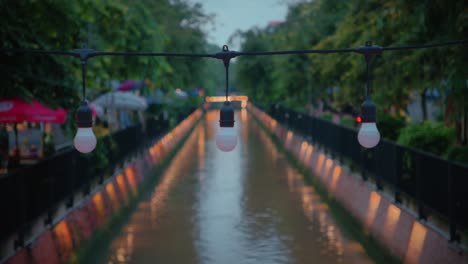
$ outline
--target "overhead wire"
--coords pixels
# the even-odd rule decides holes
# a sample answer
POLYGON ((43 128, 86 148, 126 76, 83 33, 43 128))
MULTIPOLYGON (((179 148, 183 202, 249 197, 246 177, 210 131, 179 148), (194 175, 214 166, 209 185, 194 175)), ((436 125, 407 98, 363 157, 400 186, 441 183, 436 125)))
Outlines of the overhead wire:
MULTIPOLYGON (((366 46, 354 48, 332 49, 314 49, 292 50, 268 51, 241 52, 233 51, 224 51, 217 53, 183 53, 161 52, 104 52, 92 50, 88 50, 87 58, 105 56, 138 56, 161 57, 177 57, 200 58, 212 58, 223 59, 224 54, 229 53, 231 58, 242 56, 262 56, 283 55, 306 54, 321 54, 344 53, 362 53, 369 49, 374 49, 382 52, 387 51, 407 50, 418 49, 432 48, 457 45, 468 44, 468 40, 457 40, 453 41, 450 41, 417 45, 412 45, 389 47, 372 46, 366 47, 366 46)), ((22 49, 0 49, 3 53, 21 53, 44 54, 74 56, 79 56, 80 49, 70 51, 46 50, 22 49)))

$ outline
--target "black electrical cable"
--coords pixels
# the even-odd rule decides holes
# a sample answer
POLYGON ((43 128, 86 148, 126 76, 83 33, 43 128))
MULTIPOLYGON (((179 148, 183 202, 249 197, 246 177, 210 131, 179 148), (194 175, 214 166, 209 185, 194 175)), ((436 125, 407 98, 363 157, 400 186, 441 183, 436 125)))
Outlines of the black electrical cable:
POLYGON ((88 58, 104 56, 128 56, 171 57, 206 58, 213 58, 223 60, 226 72, 226 101, 228 98, 228 68, 230 59, 241 56, 264 56, 283 55, 306 54, 321 54, 344 53, 358 53, 364 55, 366 59, 366 77, 367 81, 366 96, 371 92, 370 87, 369 64, 372 57, 385 51, 411 50, 416 49, 432 48, 456 45, 464 44, 468 44, 468 40, 451 41, 418 45, 413 45, 394 47, 382 47, 373 45, 369 41, 363 46, 356 48, 334 49, 291 50, 264 52, 266 51, 256 52, 243 52, 229 51, 227 45, 224 45, 220 53, 207 54, 199 53, 177 53, 155 52, 101 52, 89 49, 77 49, 70 51, 54 51, 23 49, 0 49, 1 52, 8 53, 23 53, 42 54, 61 55, 77 57, 81 58, 82 62, 83 92, 83 100, 85 100, 85 80, 86 62, 88 58))
POLYGON ((370 68, 370 60, 366 60, 366 88, 365 93, 366 99, 369 95, 370 96, 371 89, 370 86, 370 76, 369 72, 370 68))
POLYGON ((85 87, 86 77, 86 70, 87 62, 86 60, 82 60, 81 62, 82 66, 82 101, 85 101, 86 99, 86 91, 85 87))
POLYGON ((252 56, 279 55, 283 55, 304 54, 320 54, 341 53, 349 53, 356 52, 356 49, 352 48, 353 49, 333 49, 311 50, 288 50, 282 51, 260 52, 236 52, 237 56, 252 56))
POLYGON ((446 42, 432 43, 420 45, 398 46, 400 47, 384 47, 383 46, 382 51, 387 51, 406 50, 417 49, 432 48, 448 46, 464 44, 466 45, 468 44, 468 40, 458 40, 456 41, 450 41, 446 42))
POLYGON ((91 55, 92 57, 105 56, 128 56, 126 57, 135 56, 140 56, 159 57, 179 57, 200 58, 216 58, 216 54, 207 54, 185 53, 175 53, 155 52, 96 52, 91 55))
POLYGON ((48 50, 44 50, 24 49, 0 49, 0 51, 4 53, 21 54, 41 54, 60 55, 73 56, 74 54, 73 52, 69 51, 62 51, 48 50))
POLYGON ((230 66, 226 65, 225 66, 225 72, 226 78, 225 91, 226 101, 228 101, 228 94, 229 78, 229 69, 228 67, 230 66))
MULTIPOLYGON (((420 45, 413 45, 393 47, 387 47, 371 46, 355 48, 335 49, 322 49, 300 50, 269 51, 253 52, 241 52, 229 51, 227 54, 232 58, 240 56, 290 55, 297 54, 320 54, 343 53, 362 53, 369 49, 377 49, 380 51, 389 51, 406 50, 441 47, 464 44, 468 44, 468 40, 458 40, 452 41, 426 44, 420 45)), ((87 50, 86 58, 102 56, 140 56, 163 57, 178 57, 201 58, 210 58, 225 59, 223 53, 215 53, 211 54, 207 53, 177 53, 155 52, 100 52, 91 50, 87 50)), ((80 50, 68 51, 52 51, 25 49, 1 49, 2 52, 7 53, 28 53, 47 54, 58 55, 79 56, 80 50)))

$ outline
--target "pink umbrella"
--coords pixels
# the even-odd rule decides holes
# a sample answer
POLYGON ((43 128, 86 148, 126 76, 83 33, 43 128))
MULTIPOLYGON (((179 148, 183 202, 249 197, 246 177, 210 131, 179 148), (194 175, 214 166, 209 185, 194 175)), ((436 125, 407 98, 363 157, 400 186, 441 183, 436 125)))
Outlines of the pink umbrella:
POLYGON ((144 86, 144 82, 139 82, 132 80, 128 80, 124 82, 116 89, 119 91, 129 91, 141 88, 144 86))

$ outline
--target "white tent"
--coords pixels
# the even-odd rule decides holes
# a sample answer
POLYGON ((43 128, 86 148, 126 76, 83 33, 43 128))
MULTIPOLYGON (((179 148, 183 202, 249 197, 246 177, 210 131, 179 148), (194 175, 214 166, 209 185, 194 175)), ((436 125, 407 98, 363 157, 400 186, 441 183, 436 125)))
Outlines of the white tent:
POLYGON ((125 111, 138 111, 138 115, 141 123, 143 123, 143 112, 148 106, 146 99, 130 92, 110 92, 100 96, 91 102, 94 106, 105 108, 107 109, 107 117, 101 116, 98 112, 97 115, 102 119, 106 119, 112 132, 119 128, 125 127, 125 124, 118 121, 123 115, 127 117, 125 111))
POLYGON ((109 108, 119 110, 134 110, 138 111, 145 110, 148 106, 146 99, 129 92, 110 92, 100 96, 91 103, 104 108, 109 108))

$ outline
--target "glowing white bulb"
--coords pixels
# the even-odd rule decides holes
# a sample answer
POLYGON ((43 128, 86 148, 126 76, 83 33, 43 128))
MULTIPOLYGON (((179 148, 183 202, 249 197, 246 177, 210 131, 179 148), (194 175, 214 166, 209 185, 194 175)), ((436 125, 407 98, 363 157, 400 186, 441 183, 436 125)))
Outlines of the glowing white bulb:
POLYGON ((77 134, 76 135, 74 139, 74 145, 77 150, 82 153, 88 153, 94 150, 96 146, 97 141, 92 129, 92 127, 86 127, 82 128, 78 128, 77 134))
POLYGON ((219 133, 217 134, 216 139, 216 144, 218 148, 219 149, 224 152, 229 152, 233 150, 236 147, 237 143, 237 135, 233 127, 220 127, 219 133))
POLYGON ((376 146, 379 143, 380 139, 380 134, 376 126, 375 122, 370 123, 366 122, 362 123, 361 127, 358 133, 358 140, 361 146, 365 148, 372 148, 376 146))

